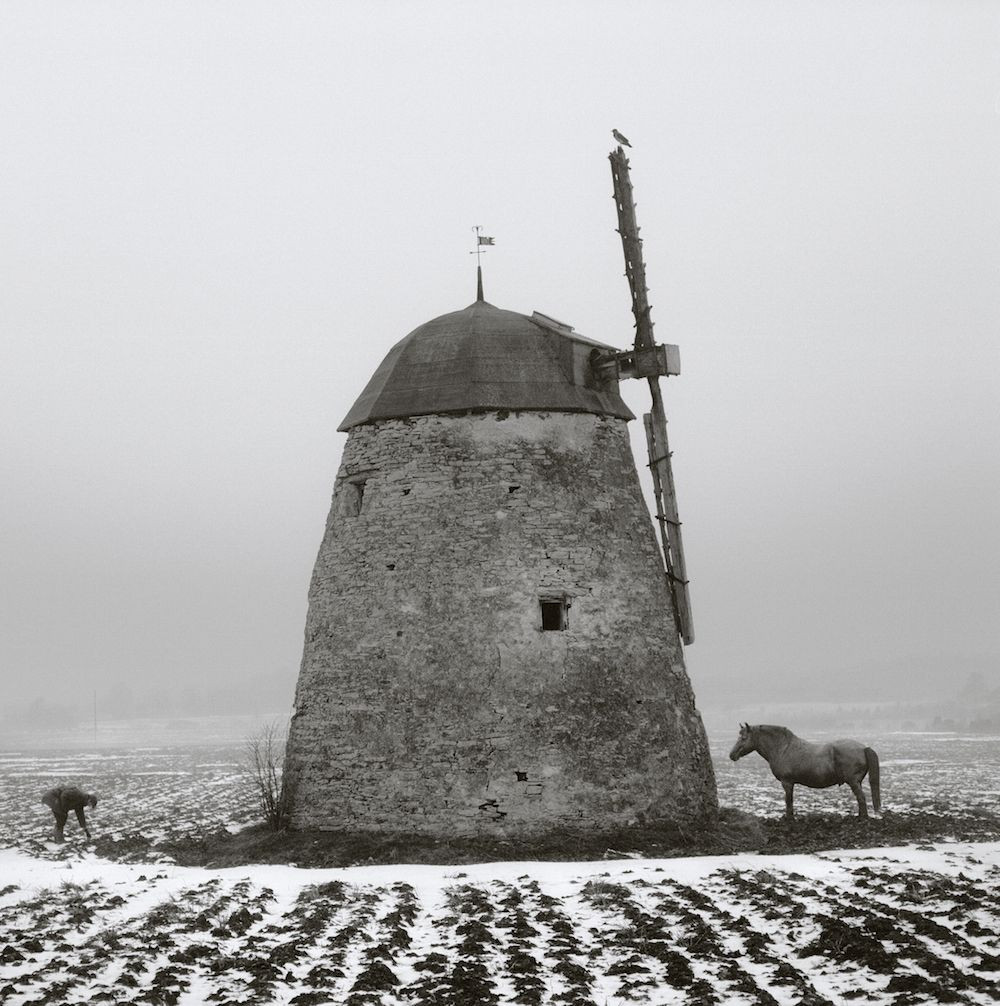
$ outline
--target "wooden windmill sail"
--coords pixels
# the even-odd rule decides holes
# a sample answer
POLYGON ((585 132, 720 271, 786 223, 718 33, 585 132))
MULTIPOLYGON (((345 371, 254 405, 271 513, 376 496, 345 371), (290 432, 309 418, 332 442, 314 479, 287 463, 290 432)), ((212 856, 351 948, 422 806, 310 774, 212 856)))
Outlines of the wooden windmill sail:
POLYGON ((629 173, 629 162, 621 145, 609 155, 618 219, 618 230, 622 240, 627 278, 630 286, 636 333, 633 352, 616 354, 619 376, 647 378, 651 397, 651 411, 643 416, 659 526, 666 573, 669 582, 678 629, 685 645, 694 642, 694 633, 682 541, 667 434, 666 419, 658 377, 680 373, 679 351, 677 346, 655 344, 640 240, 629 173))

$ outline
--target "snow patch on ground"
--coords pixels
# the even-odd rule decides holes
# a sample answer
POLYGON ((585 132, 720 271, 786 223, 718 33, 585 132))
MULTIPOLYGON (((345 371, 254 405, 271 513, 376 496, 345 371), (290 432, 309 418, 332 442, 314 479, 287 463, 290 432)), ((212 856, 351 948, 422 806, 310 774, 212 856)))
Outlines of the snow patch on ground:
POLYGON ((1000 843, 943 843, 935 846, 784 856, 752 855, 575 863, 491 863, 457 867, 418 865, 306 870, 282 865, 213 869, 108 862, 85 852, 55 863, 11 848, 0 850, 0 992, 5 1002, 176 1002, 375 1003, 564 1002, 587 1003, 844 1003, 860 992, 865 1002, 993 1001, 1000 972, 1000 843))

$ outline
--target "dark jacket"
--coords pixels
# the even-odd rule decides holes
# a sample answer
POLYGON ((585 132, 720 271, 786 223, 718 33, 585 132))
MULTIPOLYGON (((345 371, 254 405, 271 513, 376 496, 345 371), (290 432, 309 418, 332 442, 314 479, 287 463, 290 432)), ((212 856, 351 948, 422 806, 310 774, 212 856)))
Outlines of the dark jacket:
POLYGON ((71 811, 82 812, 85 807, 96 807, 97 803, 96 796, 84 792, 75 786, 59 786, 47 791, 42 797, 42 803, 48 805, 54 812, 67 814, 71 811))
POLYGON ((42 803, 50 807, 55 818, 56 841, 63 841, 63 831, 69 812, 74 811, 80 826, 90 839, 90 835, 85 816, 84 807, 97 807, 97 797, 92 794, 87 794, 75 786, 58 786, 45 792, 42 797, 42 803))

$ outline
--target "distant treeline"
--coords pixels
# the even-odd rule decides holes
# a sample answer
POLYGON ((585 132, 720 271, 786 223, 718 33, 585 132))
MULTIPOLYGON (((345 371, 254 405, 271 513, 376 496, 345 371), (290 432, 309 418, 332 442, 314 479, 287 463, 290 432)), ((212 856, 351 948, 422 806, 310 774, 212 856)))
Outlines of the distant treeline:
POLYGON ((159 684, 145 685, 117 682, 90 692, 63 690, 57 695, 49 694, 30 696, 4 704, 0 723, 13 727, 65 728, 94 720, 96 690, 96 714, 98 721, 170 716, 259 714, 278 709, 291 709, 294 696, 294 676, 248 675, 245 680, 198 684, 183 682, 172 688, 159 684))
POLYGON ((856 730, 954 732, 976 734, 1000 734, 1000 687, 994 686, 979 672, 969 675, 964 684, 944 697, 875 702, 871 701, 769 701, 759 697, 747 702, 705 702, 700 705, 710 733, 724 733, 742 721, 772 723, 789 726, 798 731, 845 731, 856 730))
MULTIPOLYGON (((769 701, 765 692, 743 700, 713 701, 712 695, 698 695, 698 705, 711 733, 726 733, 744 720, 788 725, 799 731, 846 731, 855 727, 884 730, 950 731, 987 734, 1000 733, 1000 688, 996 678, 976 672, 967 675, 962 685, 939 698, 909 695, 905 701, 829 701, 818 695, 815 700, 788 701, 787 696, 769 701)), ((285 672, 278 674, 252 674, 243 679, 194 683, 182 681, 171 687, 162 683, 114 682, 96 688, 97 721, 173 716, 258 715, 292 708, 296 675, 285 672)), ((34 695, 22 688, 21 697, 9 698, 0 711, 0 727, 57 729, 94 721, 94 690, 80 687, 34 695)))

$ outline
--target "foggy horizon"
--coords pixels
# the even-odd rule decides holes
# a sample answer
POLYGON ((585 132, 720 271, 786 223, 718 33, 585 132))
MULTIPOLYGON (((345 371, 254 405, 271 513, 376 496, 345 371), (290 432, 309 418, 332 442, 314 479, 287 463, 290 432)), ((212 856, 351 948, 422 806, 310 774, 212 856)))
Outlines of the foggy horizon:
MULTIPOLYGON (((112 2, 70 7, 13 3, 0 10, 0 126, 7 141, 0 184, 4 289, 0 297, 3 570, 0 574, 0 718, 39 698, 89 709, 95 690, 103 711, 123 694, 222 694, 242 681, 292 705, 312 570, 345 437, 337 427, 390 347, 421 323, 475 300, 474 224, 497 241, 483 257, 485 299, 501 308, 563 319, 584 335, 626 349, 634 335, 607 162, 613 126, 626 134, 657 341, 680 345, 683 373, 663 383, 697 641, 684 654, 698 704, 827 699, 844 679, 845 698, 947 696, 977 672, 992 690, 1000 686, 1000 531, 1000 347, 1000 7, 988 4, 511 4, 472 12, 465 3, 133 6, 112 2)), ((643 382, 622 382, 622 395, 637 416, 649 408, 643 382)), ((629 424, 640 469, 645 451, 641 420, 629 424)))

